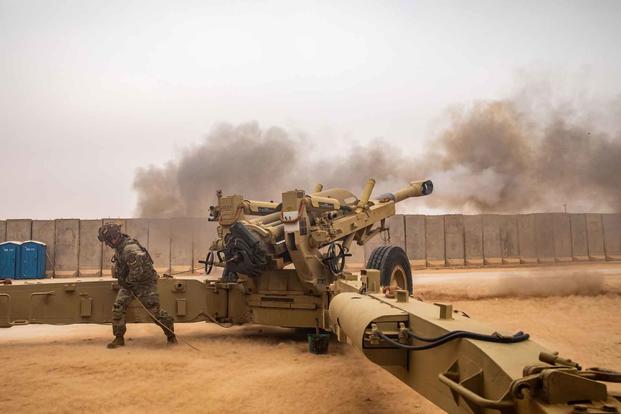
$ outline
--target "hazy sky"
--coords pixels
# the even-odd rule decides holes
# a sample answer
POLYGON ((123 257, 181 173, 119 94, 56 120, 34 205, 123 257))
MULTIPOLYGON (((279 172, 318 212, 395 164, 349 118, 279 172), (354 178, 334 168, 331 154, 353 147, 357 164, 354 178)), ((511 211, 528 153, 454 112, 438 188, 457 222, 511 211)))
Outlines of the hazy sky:
POLYGON ((264 127, 276 125, 303 132, 316 143, 315 150, 333 151, 353 141, 364 142, 380 137, 413 149, 434 134, 446 108, 476 100, 500 98, 515 88, 517 78, 542 71, 561 80, 580 78, 590 95, 604 99, 621 93, 621 1, 416 1, 392 2, 130 1, 66 1, 0 0, 0 201, 0 219, 26 217, 41 218, 131 216, 137 199, 131 187, 136 169, 151 164, 161 165, 204 137, 215 123, 256 120, 264 127))

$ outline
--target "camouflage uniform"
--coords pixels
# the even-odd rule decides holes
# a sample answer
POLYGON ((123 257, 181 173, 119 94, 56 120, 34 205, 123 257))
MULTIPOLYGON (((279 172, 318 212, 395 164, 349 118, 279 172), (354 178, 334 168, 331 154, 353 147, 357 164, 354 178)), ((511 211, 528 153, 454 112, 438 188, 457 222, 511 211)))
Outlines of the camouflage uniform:
POLYGON ((112 273, 113 277, 118 279, 120 288, 112 309, 112 324, 114 337, 122 337, 126 331, 125 313, 135 295, 156 319, 152 320, 161 327, 169 340, 174 337, 174 331, 173 318, 164 310, 160 308, 159 295, 157 291, 157 282, 158 276, 153 267, 153 262, 147 250, 142 247, 137 240, 132 239, 123 233, 121 240, 115 248, 115 254, 112 260, 113 264, 112 273))

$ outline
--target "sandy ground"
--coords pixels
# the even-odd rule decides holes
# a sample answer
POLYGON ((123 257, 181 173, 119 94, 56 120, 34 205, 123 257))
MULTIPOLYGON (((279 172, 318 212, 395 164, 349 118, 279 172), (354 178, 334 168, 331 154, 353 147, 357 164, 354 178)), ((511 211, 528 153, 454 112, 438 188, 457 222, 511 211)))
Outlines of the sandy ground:
MULTIPOLYGON (((363 412, 438 413, 442 412, 349 346, 332 342, 329 355, 320 356, 308 354, 304 333, 295 330, 255 326, 226 329, 202 323, 178 325, 178 334, 201 350, 196 351, 182 344, 167 348, 162 332, 154 325, 129 325, 127 347, 110 351, 104 346, 111 336, 109 326, 85 325, 61 326, 21 326, 0 331, 0 364, 2 368, 0 412, 206 412, 210 413, 233 412, 249 413, 270 412, 356 413, 363 412)), ((416 272, 415 277, 416 292, 426 300, 449 301, 472 317, 502 329, 528 331, 536 342, 589 366, 601 366, 621 370, 621 266, 602 265, 564 268, 416 272)))

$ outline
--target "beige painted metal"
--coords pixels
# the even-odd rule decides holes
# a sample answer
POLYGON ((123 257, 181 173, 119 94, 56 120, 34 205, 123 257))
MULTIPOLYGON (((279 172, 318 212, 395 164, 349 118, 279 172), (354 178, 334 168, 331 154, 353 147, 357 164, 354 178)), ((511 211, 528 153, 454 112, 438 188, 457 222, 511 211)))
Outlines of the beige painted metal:
POLYGON ((581 374, 574 368, 553 362, 562 360, 531 340, 510 344, 493 343, 470 339, 460 339, 447 342, 432 349, 418 351, 396 348, 373 333, 377 330, 404 342, 401 332, 408 329, 423 337, 435 337, 458 330, 489 334, 496 331, 492 328, 456 313, 449 317, 442 312, 451 306, 426 303, 414 299, 404 302, 377 294, 365 295, 353 292, 358 285, 351 282, 353 288, 336 295, 330 304, 329 313, 333 329, 340 340, 346 340, 360 350, 373 362, 379 365, 447 412, 456 414, 497 412, 523 414, 567 414, 579 412, 598 412, 604 404, 621 410, 621 402, 607 393, 605 384, 588 378, 589 374, 581 374), (593 411, 573 411, 575 406, 588 408, 593 411))
MULTIPOLYGON (((0 328, 26 324, 41 324, 110 323, 112 306, 119 287, 116 280, 109 278, 89 278, 85 280, 71 279, 16 283, 10 286, 0 286, 0 328)), ((166 309, 179 322, 206 321, 237 324, 249 322, 243 292, 238 285, 225 284, 218 282, 198 279, 168 278, 161 278, 158 282, 162 308, 166 309)), ((133 302, 128 310, 127 321, 134 323, 151 321, 137 302, 133 302)))

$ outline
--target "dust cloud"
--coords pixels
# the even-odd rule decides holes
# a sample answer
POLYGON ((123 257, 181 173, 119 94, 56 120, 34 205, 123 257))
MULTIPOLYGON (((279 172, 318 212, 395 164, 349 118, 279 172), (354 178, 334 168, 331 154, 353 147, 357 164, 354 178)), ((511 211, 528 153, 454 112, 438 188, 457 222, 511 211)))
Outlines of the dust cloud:
POLYGON ((437 188, 432 196, 404 203, 400 211, 405 213, 423 206, 436 212, 493 213, 519 213, 537 211, 563 211, 564 207, 573 212, 621 212, 621 125, 613 113, 599 117, 591 116, 572 103, 525 102, 523 92, 510 99, 478 102, 448 111, 445 126, 428 144, 405 150, 384 139, 377 139, 365 144, 352 144, 347 152, 325 155, 319 160, 313 158, 308 139, 279 127, 262 129, 256 121, 238 125, 220 124, 209 133, 203 143, 188 149, 178 158, 163 166, 151 166, 137 170, 134 186, 138 196, 137 214, 146 217, 203 216, 215 201, 215 190, 222 189, 226 195, 236 193, 251 199, 279 199, 283 190, 298 188, 310 189, 317 181, 332 187, 343 187, 358 193, 369 176, 377 180, 376 192, 397 190, 413 179, 431 178, 437 188), (608 122, 595 122, 603 118, 608 122))
POLYGON ((359 352, 349 345, 332 342, 328 355, 314 355, 307 351, 306 335, 301 331, 273 327, 247 326, 225 329, 206 323, 176 324, 177 334, 201 351, 196 351, 181 343, 172 348, 165 345, 165 339, 157 327, 150 324, 129 324, 126 347, 109 351, 105 346, 111 335, 110 327, 101 325, 33 326, 14 328, 0 339, 3 351, 0 358, 5 375, 0 380, 3 391, 0 412, 44 412, 55 413, 78 412, 100 413, 121 412, 255 413, 260 412, 280 413, 303 412, 323 413, 400 412, 415 414, 443 412, 421 397, 400 381, 369 361, 359 352))
POLYGON ((468 277, 468 283, 448 285, 439 290, 434 282, 420 285, 415 282, 417 294, 426 300, 451 300, 460 299, 475 300, 495 298, 538 298, 580 296, 595 296, 608 294, 617 295, 621 293, 621 287, 616 283, 611 283, 602 273, 585 271, 572 272, 565 269, 527 272, 523 274, 509 274, 502 277, 468 277))

